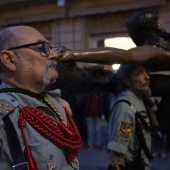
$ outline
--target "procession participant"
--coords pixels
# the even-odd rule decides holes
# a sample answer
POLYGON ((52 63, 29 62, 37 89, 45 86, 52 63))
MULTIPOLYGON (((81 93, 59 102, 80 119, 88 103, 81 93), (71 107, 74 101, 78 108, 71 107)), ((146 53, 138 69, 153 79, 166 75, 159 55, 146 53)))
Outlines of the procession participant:
POLYGON ((0 159, 1 169, 9 170, 14 169, 27 170, 25 169, 34 170, 68 170, 79 169, 79 164, 77 158, 79 149, 82 145, 82 141, 77 128, 69 112, 70 108, 68 102, 60 98, 60 90, 58 89, 51 91, 47 90, 49 85, 53 84, 56 80, 58 76, 58 72, 56 70, 56 62, 57 52, 39 31, 29 26, 12 26, 4 29, 0 31, 0 79, 2 82, 0 85, 0 137, 1 141, 0 150, 0 159))
POLYGON ((109 119, 108 136, 109 140, 108 145, 108 149, 112 154, 112 163, 109 167, 109 169, 119 168, 127 170, 150 170, 150 160, 152 159, 151 150, 151 126, 150 117, 147 109, 144 102, 143 97, 150 92, 149 86, 150 78, 146 71, 145 67, 141 65, 128 64, 124 64, 120 66, 120 67, 117 73, 117 78, 118 82, 119 92, 112 111, 111 115, 109 119))

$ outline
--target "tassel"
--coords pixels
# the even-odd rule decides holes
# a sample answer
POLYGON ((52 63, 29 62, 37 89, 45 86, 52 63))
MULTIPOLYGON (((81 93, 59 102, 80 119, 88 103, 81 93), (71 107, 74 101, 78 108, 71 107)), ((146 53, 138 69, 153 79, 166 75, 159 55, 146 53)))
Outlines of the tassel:
POLYGON ((27 141, 26 136, 24 129, 24 128, 26 125, 26 121, 22 118, 22 114, 20 114, 20 117, 18 122, 19 124, 19 128, 20 126, 21 130, 25 143, 25 149, 24 153, 27 161, 28 162, 29 170, 38 170, 36 163, 31 153, 31 150, 29 146, 27 141))
POLYGON ((31 151, 31 149, 27 146, 26 148, 25 146, 25 151, 24 151, 26 159, 28 162, 29 170, 38 170, 37 165, 36 167, 36 163, 32 156, 31 151))

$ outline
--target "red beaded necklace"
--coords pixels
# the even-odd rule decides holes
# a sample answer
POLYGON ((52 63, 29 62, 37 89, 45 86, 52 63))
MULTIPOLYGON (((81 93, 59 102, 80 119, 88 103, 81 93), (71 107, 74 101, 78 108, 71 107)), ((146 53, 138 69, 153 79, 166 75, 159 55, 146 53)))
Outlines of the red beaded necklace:
POLYGON ((27 122, 35 129, 48 139, 59 147, 67 151, 69 157, 72 162, 77 163, 77 159, 76 158, 78 154, 78 150, 82 145, 82 140, 77 128, 70 114, 66 108, 64 107, 65 113, 66 111, 67 120, 67 124, 66 126, 64 120, 58 110, 53 106, 51 102, 49 102, 45 97, 44 101, 54 112, 58 116, 60 121, 57 120, 51 117, 46 114, 44 114, 42 110, 34 108, 29 106, 21 107, 21 110, 19 120, 19 126, 21 129, 24 139, 26 147, 27 148, 28 148, 28 144, 24 130, 25 125, 26 127, 26 122, 27 122))

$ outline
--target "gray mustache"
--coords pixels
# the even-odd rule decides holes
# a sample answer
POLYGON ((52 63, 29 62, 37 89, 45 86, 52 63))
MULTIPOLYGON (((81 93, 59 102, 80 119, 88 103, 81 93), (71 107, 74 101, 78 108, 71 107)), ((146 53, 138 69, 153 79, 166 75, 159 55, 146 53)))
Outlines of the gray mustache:
POLYGON ((46 68, 50 68, 51 67, 56 68, 57 64, 57 62, 55 61, 49 61, 46 66, 46 68))

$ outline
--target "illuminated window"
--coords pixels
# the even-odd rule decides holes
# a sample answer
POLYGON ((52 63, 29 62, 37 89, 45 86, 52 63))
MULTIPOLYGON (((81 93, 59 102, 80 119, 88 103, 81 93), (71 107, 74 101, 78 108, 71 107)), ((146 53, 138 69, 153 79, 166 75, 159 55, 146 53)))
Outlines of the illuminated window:
POLYGON ((131 48, 136 47, 136 46, 133 42, 130 37, 116 37, 114 38, 108 38, 104 40, 104 46, 107 47, 112 47, 122 49, 127 50, 131 48))
POLYGON ((57 6, 59 7, 63 7, 65 4, 65 0, 57 0, 57 6))
MULTIPOLYGON (((104 40, 104 46, 106 47, 110 47, 122 49, 126 50, 136 47, 136 46, 133 42, 130 37, 117 37, 113 38, 108 38, 104 40)), ((112 68, 114 71, 118 70, 118 69, 120 65, 121 64, 114 64, 113 63, 112 68)))

